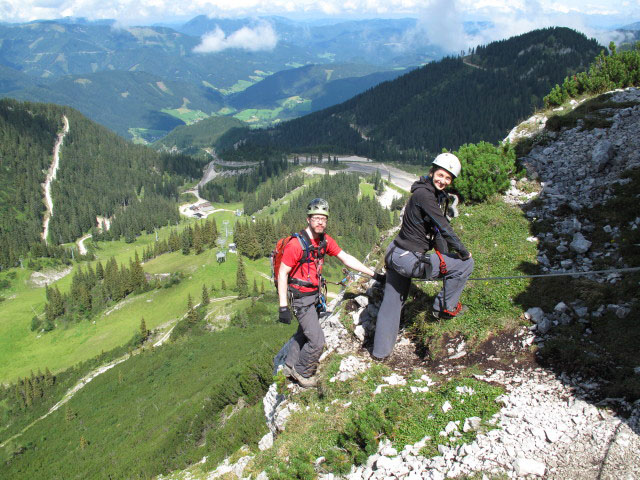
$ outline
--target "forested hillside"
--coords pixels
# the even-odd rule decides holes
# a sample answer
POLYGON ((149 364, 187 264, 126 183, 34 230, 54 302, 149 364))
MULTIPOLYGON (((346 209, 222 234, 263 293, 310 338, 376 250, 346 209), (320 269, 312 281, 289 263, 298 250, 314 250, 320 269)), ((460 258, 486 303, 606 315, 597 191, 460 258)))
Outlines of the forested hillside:
POLYGON ((16 24, 0 22, 0 94, 23 100, 69 105, 127 138, 152 142, 162 137, 174 128, 216 114, 232 116, 261 125, 270 125, 312 111, 311 102, 320 95, 322 107, 344 100, 383 80, 397 75, 393 68, 406 68, 442 56, 441 48, 433 46, 414 46, 399 54, 394 42, 417 23, 414 19, 386 20, 369 20, 312 26, 278 17, 234 19, 209 18, 202 16, 176 29, 157 26, 134 26, 125 28, 108 21, 95 22, 74 18, 16 24), (228 35, 242 28, 251 29, 266 23, 279 35, 273 47, 253 51, 240 48, 211 51, 199 49, 203 35, 221 29, 228 35), (284 70, 283 75, 227 104, 228 99, 284 70), (360 81, 355 78, 386 70, 387 77, 374 76, 360 81), (335 84, 325 91, 323 86, 346 77, 355 81, 335 84), (323 63, 328 69, 315 66, 323 63))
POLYGON ((377 200, 368 196, 358 198, 360 178, 356 175, 340 173, 332 176, 327 175, 291 200, 289 208, 283 215, 281 220, 274 222, 272 218, 236 224, 234 238, 240 252, 251 258, 269 256, 278 238, 300 230, 305 226, 306 208, 310 198, 320 197, 330 199, 331 209, 330 221, 328 231, 339 243, 342 248, 359 258, 364 258, 380 236, 380 232, 391 228, 391 218, 388 210, 381 207, 377 200))
MULTIPOLYGON (((397 71, 381 73, 379 67, 363 64, 333 64, 329 65, 309 65, 295 69, 285 70, 274 74, 240 92, 229 99, 229 103, 237 109, 250 108, 274 108, 284 99, 300 96, 306 100, 304 107, 306 111, 310 111, 317 98, 327 95, 336 88, 328 89, 334 82, 345 79, 358 80, 357 84, 362 87, 357 93, 386 80, 396 77, 401 73, 397 71), (375 72, 379 74, 370 78, 375 72)), ((346 100, 350 95, 341 99, 346 100)), ((331 105, 338 103, 334 101, 331 105)))
POLYGON ((18 99, 67 105, 82 111, 86 116, 118 133, 125 138, 131 135, 130 128, 149 130, 142 135, 148 141, 155 140, 174 128, 188 121, 186 115, 181 115, 180 109, 198 114, 203 118, 219 110, 224 105, 222 95, 213 89, 183 81, 168 80, 164 77, 140 71, 105 71, 96 73, 61 77, 45 85, 37 85, 13 92, 11 96, 18 99))
POLYGON ((46 104, 24 103, 6 99, 0 101, 0 165, 3 170, 0 183, 0 267, 15 266, 30 250, 35 258, 48 254, 41 241, 44 206, 42 184, 52 160, 53 144, 62 126, 63 115, 68 118, 70 127, 65 137, 57 177, 52 186, 54 213, 50 223, 49 241, 55 244, 73 241, 96 225, 96 216, 108 218, 126 211, 122 216, 128 220, 125 229, 130 239, 142 230, 165 224, 177 215, 176 203, 179 187, 185 179, 199 176, 201 166, 189 156, 162 155, 147 147, 133 145, 105 128, 90 121, 73 109, 46 104), (156 204, 163 199, 172 200, 171 206, 153 218, 147 215, 148 205, 156 204))
POLYGON ((37 243, 42 232, 42 225, 45 208, 41 185, 45 180, 47 170, 52 160, 52 154, 57 131, 62 129, 62 109, 49 105, 22 104, 9 100, 0 100, 0 166, 2 173, 0 177, 0 268, 15 266, 20 257, 27 251, 30 244, 37 243))
POLYGON ((223 116, 219 117, 208 117, 191 125, 182 125, 175 128, 167 135, 158 141, 154 142, 153 147, 159 150, 170 150, 174 148, 183 153, 188 154, 195 154, 200 153, 203 148, 213 147, 219 138, 231 128, 244 126, 244 123, 236 118, 223 116))
POLYGON ((597 42, 567 28, 550 28, 535 31, 474 49, 466 57, 448 58, 427 65, 390 82, 386 82, 344 103, 281 125, 271 130, 255 132, 232 132, 220 142, 224 148, 246 138, 249 142, 287 151, 306 149, 355 153, 381 159, 402 157, 409 161, 424 158, 424 152, 436 153, 443 148, 454 149, 464 143, 483 140, 493 142, 504 137, 513 124, 531 114, 535 108, 542 106, 542 99, 553 85, 568 75, 584 70, 601 49, 597 42))

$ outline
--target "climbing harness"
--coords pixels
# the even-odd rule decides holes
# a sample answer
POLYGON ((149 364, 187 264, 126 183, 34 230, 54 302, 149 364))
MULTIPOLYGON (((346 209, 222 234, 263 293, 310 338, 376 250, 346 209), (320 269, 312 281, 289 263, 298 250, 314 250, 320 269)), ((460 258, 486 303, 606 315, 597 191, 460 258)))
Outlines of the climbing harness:
POLYGON ((441 252, 436 249, 435 252, 439 258, 440 262, 439 270, 441 275, 445 275, 448 271, 446 263, 441 252))

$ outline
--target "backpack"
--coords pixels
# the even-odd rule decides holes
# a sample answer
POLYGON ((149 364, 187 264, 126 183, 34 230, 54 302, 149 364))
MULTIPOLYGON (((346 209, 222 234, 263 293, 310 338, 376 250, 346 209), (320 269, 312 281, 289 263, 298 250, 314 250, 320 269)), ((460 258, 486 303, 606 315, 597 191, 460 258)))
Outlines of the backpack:
POLYGON ((324 256, 326 252, 327 243, 324 234, 317 248, 313 246, 306 230, 301 231, 282 238, 277 241, 274 249, 271 254, 271 260, 272 278, 276 291, 278 288, 278 277, 284 251, 287 244, 295 239, 299 242, 304 252, 303 256, 296 266, 292 268, 289 274, 289 284, 295 284, 301 286, 312 288, 316 286, 308 282, 291 278, 302 265, 317 261, 317 273, 320 278, 322 269, 324 256))

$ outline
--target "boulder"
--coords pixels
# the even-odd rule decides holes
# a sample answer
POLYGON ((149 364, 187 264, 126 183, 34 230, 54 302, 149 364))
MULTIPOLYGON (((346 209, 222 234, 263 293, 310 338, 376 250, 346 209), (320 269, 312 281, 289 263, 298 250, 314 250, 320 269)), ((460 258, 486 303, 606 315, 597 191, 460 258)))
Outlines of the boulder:
POLYGON ((513 466, 516 474, 520 477, 531 475, 536 475, 542 477, 544 476, 546 469, 545 464, 536 460, 525 458, 519 457, 514 461, 513 466))
POLYGON ((607 165, 613 157, 614 151, 612 143, 607 140, 601 140, 594 146, 591 152, 591 156, 592 164, 595 170, 599 172, 603 171, 607 165))
POLYGON ((534 307, 529 309, 525 312, 525 317, 531 321, 532 322, 537 324, 539 321, 543 319, 544 315, 544 313, 542 309, 538 307, 534 307))
POLYGON ((552 323, 551 325, 551 320, 545 317, 537 323, 537 330, 539 334, 545 334, 550 330, 552 323))
POLYGON ((591 246, 592 242, 588 241, 580 232, 574 234, 572 241, 570 245, 571 250, 579 254, 583 254, 587 252, 591 246))
POLYGON ((258 446, 261 451, 267 450, 273 446, 274 437, 272 432, 268 432, 270 433, 265 434, 259 442, 258 446))

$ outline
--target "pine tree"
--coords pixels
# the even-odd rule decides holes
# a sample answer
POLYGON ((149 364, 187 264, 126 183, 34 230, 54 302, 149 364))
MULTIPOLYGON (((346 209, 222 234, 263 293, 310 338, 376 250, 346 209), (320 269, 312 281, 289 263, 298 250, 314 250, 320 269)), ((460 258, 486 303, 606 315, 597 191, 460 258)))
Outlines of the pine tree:
POLYGON ((260 293, 263 294, 265 293, 264 279, 262 279, 261 284, 260 293))
POLYGON ((147 339, 150 333, 146 326, 146 323, 143 317, 141 318, 140 329, 140 333, 142 337, 143 341, 147 339))
POLYGON ((139 258, 137 249, 135 253, 135 259, 131 262, 130 260, 130 272, 131 282, 134 290, 144 288, 147 284, 147 282, 145 274, 139 258))
POLYGON ((49 388, 54 386, 55 382, 55 378, 47 367, 45 369, 45 382, 47 386, 49 388))
POLYGON ((198 319, 198 314, 193 305, 193 303, 191 295, 189 293, 188 297, 187 308, 187 319, 188 323, 193 324, 197 323, 198 319))
POLYGON ((209 293, 207 288, 205 284, 203 284, 202 291, 202 305, 208 305, 210 302, 209 293))
POLYGON ((26 406, 25 402, 25 398, 18 384, 16 384, 14 391, 15 400, 17 405, 23 410, 26 406))
POLYGON ((248 296, 248 281, 246 275, 243 261, 241 255, 238 255, 238 263, 236 275, 236 281, 237 289, 240 298, 244 298, 248 296))
POLYGON ((257 283, 256 279, 254 277, 253 286, 253 292, 252 292, 254 296, 258 296, 259 294, 257 283))
POLYGON ((196 254, 201 254, 204 249, 204 243, 202 239, 202 231, 200 227, 199 223, 196 223, 193 232, 193 247, 196 254))

